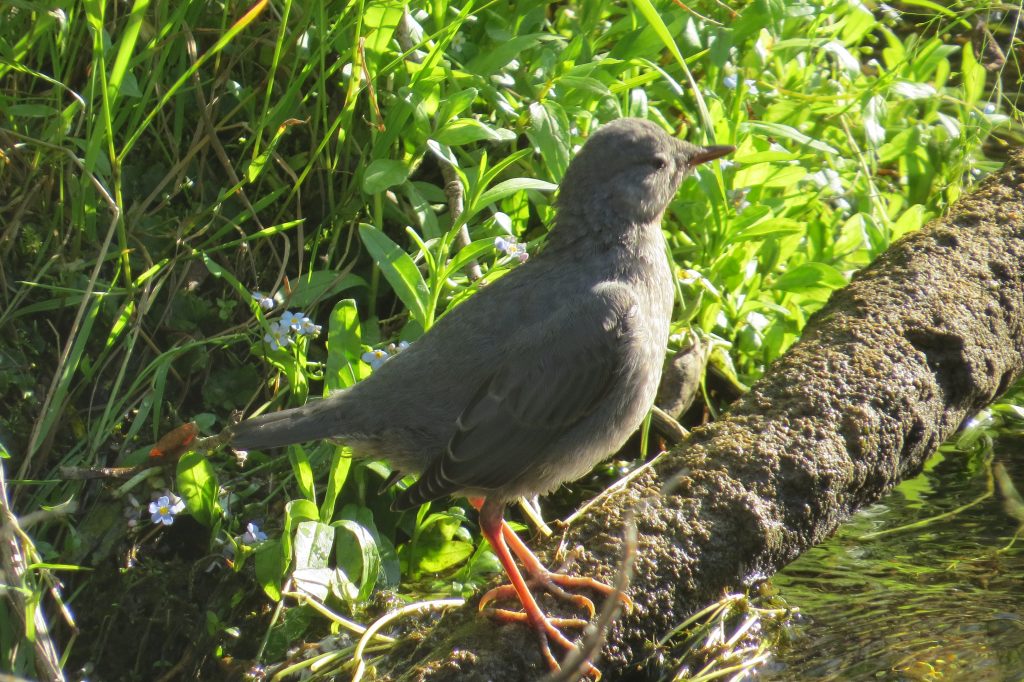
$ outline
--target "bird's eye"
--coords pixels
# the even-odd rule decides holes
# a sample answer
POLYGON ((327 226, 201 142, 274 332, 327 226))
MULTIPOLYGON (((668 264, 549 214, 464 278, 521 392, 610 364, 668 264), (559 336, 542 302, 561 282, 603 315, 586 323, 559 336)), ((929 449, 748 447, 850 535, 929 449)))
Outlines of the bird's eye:
POLYGON ((652 160, 651 164, 655 170, 662 170, 667 167, 668 163, 667 159, 661 156, 657 156, 652 160))

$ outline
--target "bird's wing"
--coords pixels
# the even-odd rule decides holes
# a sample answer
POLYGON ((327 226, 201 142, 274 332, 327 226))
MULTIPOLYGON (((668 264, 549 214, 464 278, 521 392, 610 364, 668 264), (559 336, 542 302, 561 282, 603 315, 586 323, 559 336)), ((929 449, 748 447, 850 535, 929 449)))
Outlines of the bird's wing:
POLYGON ((583 301, 568 301, 543 322, 520 331, 508 346, 511 350, 472 397, 456 422, 456 430, 445 452, 430 464, 415 485, 403 492, 396 501, 395 508, 407 508, 466 489, 496 489, 515 480, 542 461, 548 444, 590 414, 608 394, 627 359, 630 337, 635 332, 638 307, 630 290, 623 285, 607 284, 583 301))

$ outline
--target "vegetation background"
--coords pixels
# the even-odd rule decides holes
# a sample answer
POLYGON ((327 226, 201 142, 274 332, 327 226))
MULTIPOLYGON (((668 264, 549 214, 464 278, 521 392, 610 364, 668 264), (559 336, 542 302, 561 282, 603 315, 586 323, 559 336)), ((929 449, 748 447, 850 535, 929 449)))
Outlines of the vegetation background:
MULTIPOLYGON (((356 382, 476 289, 521 262, 513 241, 531 251, 543 246, 555 187, 573 153, 597 125, 621 116, 647 117, 691 142, 737 145, 734 156, 689 178, 664 220, 678 284, 672 350, 698 337, 712 346, 712 365, 742 382, 751 382, 797 338, 809 314, 894 240, 940 213, 999 163, 1001 148, 1019 136, 1018 8, 995 2, 850 2, 833 0, 514 2, 507 0, 213 2, 150 0, 127 2, 14 0, 0 6, 0 367, 0 453, 7 480, 5 505, 26 522, 16 536, 27 567, 5 577, 11 599, 0 602, 0 669, 34 677, 40 623, 45 621, 68 674, 107 680, 226 676, 261 667, 268 674, 351 671, 360 628, 400 604, 470 594, 499 569, 460 501, 401 515, 389 511, 391 492, 378 493, 387 463, 351 461, 345 449, 322 443, 237 460, 229 453, 175 458, 163 434, 192 419, 208 435, 228 424, 232 413, 280 409, 356 382), (83 480, 68 471, 146 465, 126 477, 83 480), (463 211, 454 216, 446 183, 461 186, 463 211), (471 260, 480 262, 482 280, 465 275, 471 260), (469 245, 455 245, 461 227, 468 229, 469 245)), ((547 503, 555 517, 615 480, 651 450, 644 441, 547 503)), ((722 407, 710 397, 699 404, 698 420, 722 407)))

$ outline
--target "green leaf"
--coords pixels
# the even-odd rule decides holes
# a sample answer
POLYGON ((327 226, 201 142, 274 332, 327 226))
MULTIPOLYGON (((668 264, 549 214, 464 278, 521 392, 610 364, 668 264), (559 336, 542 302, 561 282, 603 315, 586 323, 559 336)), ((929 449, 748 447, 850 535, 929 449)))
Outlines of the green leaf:
POLYGON ((283 553, 282 543, 278 540, 269 540, 256 547, 254 554, 254 569, 257 580, 269 598, 275 602, 281 599, 281 587, 283 583, 288 563, 283 553))
POLYGON ((837 156, 840 152, 833 147, 821 141, 812 138, 793 127, 785 124, 761 121, 747 121, 740 124, 740 130, 755 136, 776 137, 788 139, 816 150, 837 156))
POLYGON ((476 203, 476 209, 485 207, 517 192, 527 190, 554 191, 558 186, 546 181, 529 178, 514 178, 499 183, 481 194, 476 203))
POLYGON ((382 53, 387 49, 391 39, 402 16, 404 3, 397 0, 378 0, 366 4, 363 14, 364 33, 367 37, 365 45, 365 50, 377 53, 382 53))
POLYGON ((284 529, 281 536, 282 550, 282 556, 285 564, 282 570, 286 571, 290 563, 292 555, 292 537, 298 524, 304 521, 318 521, 319 513, 314 503, 305 499, 297 499, 287 503, 285 507, 285 514, 284 529))
POLYGON ((437 120, 442 123, 446 123, 450 121, 471 105, 478 95, 478 89, 470 87, 450 94, 443 100, 437 116, 437 120))
POLYGON ((244 300, 249 300, 250 296, 250 292, 230 271, 223 267, 204 252, 201 255, 204 264, 212 275, 226 280, 244 300))
POLYGON ((472 242, 459 250, 455 257, 448 263, 445 269, 445 277, 451 277, 467 266, 470 261, 477 259, 483 255, 494 251, 494 239, 489 237, 472 242))
POLYGON ((772 218, 756 224, 733 238, 734 242, 761 240, 771 237, 780 237, 798 234, 803 234, 806 230, 806 226, 798 221, 786 218, 772 218))
POLYGON ((420 272, 411 257, 381 231, 365 223, 359 225, 359 233, 370 254, 399 298, 405 305, 413 318, 425 327, 427 323, 427 314, 428 288, 420 272))
POLYGON ((419 556, 418 567, 419 571, 430 573, 440 572, 464 562, 473 553, 473 543, 460 540, 450 540, 444 543, 424 548, 419 556))
POLYGON ((361 327, 355 301, 350 298, 337 302, 329 317, 327 346, 328 352, 324 377, 326 393, 348 387, 369 375, 369 368, 360 359, 362 352, 361 327))
POLYGON ((337 499, 350 471, 352 463, 352 453, 348 447, 340 446, 335 446, 328 475, 328 482, 323 502, 320 508, 320 520, 325 523, 329 523, 333 516, 337 499))
POLYGON ((303 447, 299 445, 290 445, 287 450, 289 459, 301 494, 308 500, 314 503, 316 500, 315 495, 314 478, 309 460, 303 447))
POLYGON ((422 572, 439 572, 461 563, 472 554, 473 546, 471 542, 454 538, 465 520, 460 509, 457 514, 451 510, 447 512, 430 514, 421 520, 411 548, 410 568, 414 574, 422 572))
POLYGON ((773 289, 799 293, 815 289, 836 289, 847 285, 847 279, 840 271, 828 264, 816 262, 810 262, 798 266, 781 275, 774 283, 773 289))
POLYGON ((330 525, 316 521, 304 521, 297 524, 294 540, 294 564, 296 570, 324 568, 328 567, 335 536, 335 528, 330 525))
POLYGON ((516 139, 515 133, 503 128, 494 129, 474 119, 456 119, 446 125, 435 134, 435 139, 441 143, 453 146, 457 146, 486 140, 492 142, 508 142, 516 139))
POLYGON ((216 475, 211 464, 204 454, 197 452, 188 452, 180 458, 177 464, 177 476, 178 490, 194 518, 204 525, 211 526, 220 515, 220 509, 217 502, 218 486, 216 475))
POLYGON ((538 45, 543 41, 564 41, 564 38, 544 33, 533 33, 514 37, 500 44, 494 49, 483 50, 465 66, 464 72, 481 77, 486 77, 497 71, 519 56, 522 52, 538 45))
POLYGON ((40 104, 29 104, 13 104, 5 107, 5 113, 11 116, 34 117, 48 117, 57 115, 58 111, 51 106, 40 104))
POLYGON ((391 187, 402 183, 407 179, 409 170, 405 163, 390 159, 375 159, 367 168, 364 174, 362 186, 363 192, 371 195, 379 193, 391 187))
POLYGON ((292 571, 292 579, 297 590, 311 596, 321 602, 326 601, 336 580, 337 570, 326 567, 321 568, 297 568, 292 571))
POLYGON ((734 187, 778 187, 787 188, 804 178, 808 173, 805 167, 797 165, 780 165, 769 163, 762 163, 743 167, 737 171, 734 177, 734 187))
POLYGON ((377 581, 381 571, 381 555, 373 534, 361 524, 351 520, 340 520, 334 525, 348 532, 344 535, 339 536, 337 546, 337 561, 351 578, 358 571, 359 576, 357 593, 351 597, 351 601, 360 602, 365 601, 370 595, 377 581), (358 567, 353 561, 358 557, 358 567))
POLYGON ((556 102, 548 101, 532 103, 529 108, 530 118, 530 126, 526 132, 532 143, 539 149, 545 165, 553 178, 562 178, 568 165, 571 154, 570 146, 571 142, 570 124, 565 110, 556 102))
POLYGON ((357 275, 344 272, 340 273, 327 270, 309 272, 296 280, 292 280, 292 289, 287 304, 293 308, 306 308, 321 300, 330 298, 347 289, 366 286, 365 280, 357 275))
POLYGON ((962 46, 962 59, 961 68, 964 93, 963 97, 966 105, 973 105, 980 100, 984 92, 987 73, 984 66, 978 62, 975 56, 972 43, 968 42, 962 46))

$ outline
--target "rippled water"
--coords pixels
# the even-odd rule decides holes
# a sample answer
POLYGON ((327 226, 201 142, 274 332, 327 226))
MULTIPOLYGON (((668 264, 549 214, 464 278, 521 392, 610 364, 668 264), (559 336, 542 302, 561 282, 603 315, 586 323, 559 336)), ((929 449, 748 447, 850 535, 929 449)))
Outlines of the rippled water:
MULTIPOLYGON (((925 474, 904 483, 879 503, 852 518, 835 538, 805 554, 772 579, 783 600, 801 612, 790 632, 791 640, 777 647, 771 662, 757 674, 766 680, 938 680, 1024 681, 1024 536, 1008 549, 1019 523, 1005 512, 998 492, 973 507, 918 528, 864 539, 865 534, 898 527, 951 511, 984 495, 990 481, 982 458, 947 451, 931 460, 925 474)), ((1019 490, 1024 491, 1024 440, 1001 440, 995 445, 995 460, 1003 462, 1019 490)))

